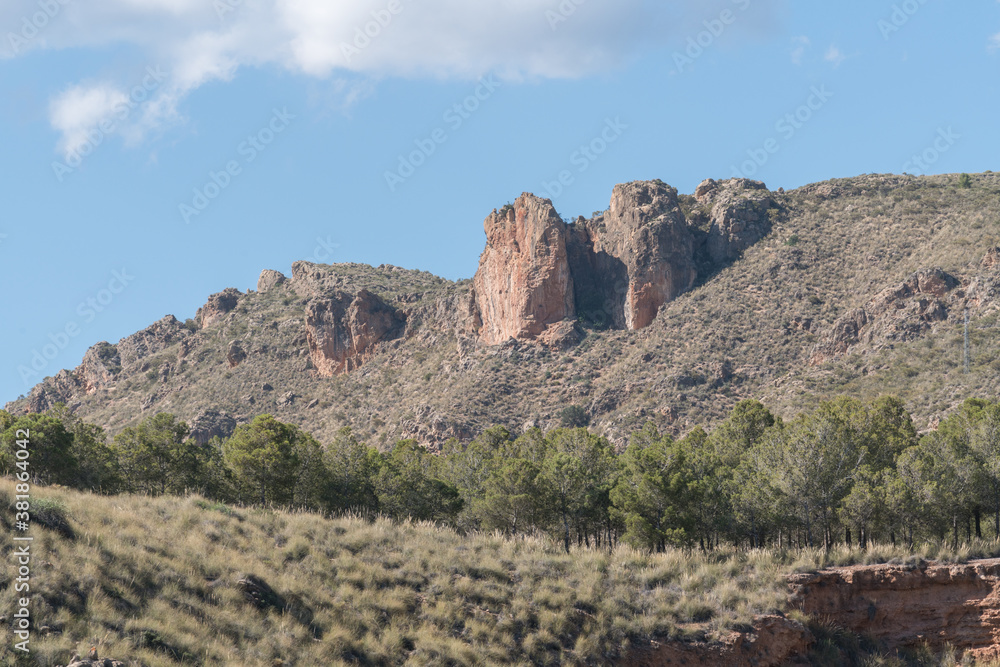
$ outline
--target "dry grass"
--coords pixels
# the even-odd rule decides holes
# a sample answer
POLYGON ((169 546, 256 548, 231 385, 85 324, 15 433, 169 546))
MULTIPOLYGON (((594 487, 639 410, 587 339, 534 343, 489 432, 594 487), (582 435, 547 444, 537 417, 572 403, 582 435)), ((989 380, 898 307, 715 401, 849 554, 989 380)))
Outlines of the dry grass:
MULTIPOLYGON (((72 653, 97 644, 102 655, 125 657, 151 667, 180 664, 263 665, 411 664, 600 664, 613 661, 633 643, 688 634, 707 636, 782 606, 785 594, 780 565, 763 553, 721 552, 705 559, 677 550, 655 556, 623 547, 611 553, 582 549, 568 555, 546 537, 511 540, 495 535, 462 536, 449 529, 427 524, 325 518, 310 514, 222 506, 196 498, 102 497, 55 488, 36 491, 64 507, 76 538, 34 527, 33 601, 36 629, 46 624, 61 634, 34 634, 35 665, 63 664, 72 653), (259 611, 245 601, 236 582, 246 573, 262 577, 286 602, 286 610, 259 611)), ((14 593, 7 580, 0 595, 0 609, 14 609, 14 593)), ((12 548, 11 530, 5 528, 0 545, 5 557, 12 548)), ((13 486, 4 480, 0 491, 10 495, 13 486)), ((11 637, 3 637, 3 650, 8 650, 11 637)))
MULTIPOLYGON (((488 534, 463 535, 432 524, 318 516, 253 508, 235 508, 197 498, 127 496, 105 497, 58 488, 38 488, 35 497, 46 500, 50 516, 65 515, 73 533, 35 526, 32 564, 33 662, 22 663, 50 667, 95 644, 103 655, 129 659, 147 667, 175 665, 482 665, 611 664, 633 647, 668 638, 713 639, 759 615, 785 609, 787 574, 856 563, 915 562, 924 559, 958 561, 1000 554, 997 542, 975 542, 954 552, 929 543, 913 551, 881 544, 863 552, 844 547, 787 551, 720 549, 710 553, 674 550, 654 555, 623 546, 611 552, 580 548, 569 555, 547 537, 506 538, 488 534), (237 582, 247 574, 261 577, 283 600, 284 605, 260 611, 246 601, 237 582)), ((853 651, 875 665, 904 664, 881 661, 855 637, 817 626, 819 656, 853 651)), ((0 570, 0 610, 15 609, 11 568, 0 570)), ((7 560, 12 547, 9 511, 0 517, 0 551, 7 560)), ((1 480, 0 505, 9 506, 14 484, 1 480)), ((0 658, 10 661, 11 636, 1 637, 0 658)))

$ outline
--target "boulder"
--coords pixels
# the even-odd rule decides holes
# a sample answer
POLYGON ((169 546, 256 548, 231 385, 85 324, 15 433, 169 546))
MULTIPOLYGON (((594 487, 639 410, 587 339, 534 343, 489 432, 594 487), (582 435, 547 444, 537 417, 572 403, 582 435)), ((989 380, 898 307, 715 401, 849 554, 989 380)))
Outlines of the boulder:
POLYGON ((247 354, 241 342, 236 340, 230 342, 227 352, 227 361, 230 368, 234 368, 238 366, 247 358, 247 354))
POLYGON ((285 282, 286 278, 282 273, 272 270, 266 269, 260 274, 257 285, 257 291, 262 294, 266 293, 285 282))
POLYGON ((400 337, 405 329, 406 320, 404 315, 384 302, 380 297, 366 290, 360 290, 355 296, 338 290, 331 298, 315 299, 308 304, 306 310, 306 334, 310 357, 319 374, 326 377, 347 373, 359 367, 375 354, 381 343, 400 337))
POLYGON ((479 340, 489 345, 497 345, 512 339, 536 340, 550 325, 575 317, 573 290, 566 248, 566 227, 549 200, 524 193, 514 203, 490 214, 484 222, 487 243, 474 278, 479 340))

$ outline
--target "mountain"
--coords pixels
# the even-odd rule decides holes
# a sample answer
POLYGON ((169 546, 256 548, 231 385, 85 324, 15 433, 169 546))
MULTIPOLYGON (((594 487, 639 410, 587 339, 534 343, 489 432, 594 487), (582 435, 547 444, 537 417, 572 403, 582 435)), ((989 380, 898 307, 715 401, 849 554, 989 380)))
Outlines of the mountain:
POLYGON ((157 412, 171 412, 188 421, 197 438, 208 440, 263 412, 297 424, 323 440, 346 425, 374 445, 409 437, 434 447, 451 438, 468 439, 493 423, 514 431, 558 425, 567 406, 582 407, 593 429, 619 443, 648 420, 675 434, 720 420, 740 398, 758 398, 786 417, 841 392, 864 398, 891 392, 904 400, 922 429, 931 426, 967 396, 992 396, 1000 390, 997 323, 1000 286, 1000 175, 989 172, 962 179, 957 176, 868 175, 813 184, 787 192, 744 179, 702 182, 693 195, 683 195, 659 180, 616 185, 607 211, 565 222, 550 202, 527 193, 485 218, 487 244, 474 279, 451 282, 427 273, 388 266, 293 264, 291 277, 265 269, 255 291, 228 289, 211 296, 193 320, 182 323, 170 315, 115 344, 101 342, 89 349, 79 367, 46 379, 6 409, 13 413, 40 411, 63 401, 80 416, 115 432, 157 412), (970 368, 964 370, 964 313, 969 313, 970 368))

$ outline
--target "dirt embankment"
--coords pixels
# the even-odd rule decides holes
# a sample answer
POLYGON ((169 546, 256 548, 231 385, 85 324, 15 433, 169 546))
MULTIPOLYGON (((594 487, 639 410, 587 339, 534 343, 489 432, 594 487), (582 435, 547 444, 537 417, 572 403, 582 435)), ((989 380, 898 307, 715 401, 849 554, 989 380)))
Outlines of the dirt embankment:
MULTIPOLYGON (((880 565, 833 568, 816 573, 795 575, 789 579, 790 606, 828 624, 871 637, 888 650, 926 644, 938 651, 949 646, 980 659, 1000 659, 1000 558, 961 564, 880 565)), ((740 667, 752 665, 760 667, 802 663, 814 639, 808 629, 796 621, 780 616, 758 617, 751 632, 734 632, 719 642, 709 643, 667 642, 633 653, 622 663, 631 667, 659 667, 665 665, 740 667)))
POLYGON ((1000 558, 953 565, 923 563, 917 566, 891 565, 861 566, 831 569, 814 574, 795 575, 790 579, 791 605, 812 616, 825 619, 838 626, 872 637, 890 649, 926 643, 937 650, 950 645, 961 651, 969 651, 977 658, 1000 658, 1000 558))

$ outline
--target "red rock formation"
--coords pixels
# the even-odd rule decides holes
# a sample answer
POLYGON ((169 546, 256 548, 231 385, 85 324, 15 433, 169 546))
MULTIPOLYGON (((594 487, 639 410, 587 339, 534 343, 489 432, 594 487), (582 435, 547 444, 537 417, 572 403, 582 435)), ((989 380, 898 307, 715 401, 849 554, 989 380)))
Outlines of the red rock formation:
MULTIPOLYGON (((629 329, 642 329, 652 322, 661 306, 692 286, 697 276, 694 260, 694 239, 680 209, 676 190, 659 181, 629 183, 615 186, 608 212, 584 223, 598 288, 603 297, 605 310, 610 312, 616 326, 629 329)), ((578 297, 586 298, 578 289, 578 297)))
POLYGON ((223 320, 228 313, 235 309, 241 296, 240 292, 234 288, 227 288, 222 292, 211 295, 205 305, 197 311, 195 319, 201 329, 205 329, 223 320))
POLYGON ((898 565, 860 566, 830 569, 814 574, 795 575, 791 579, 792 604, 806 613, 857 633, 870 635, 890 649, 928 643, 933 649, 940 650, 950 645, 961 651, 969 651, 978 659, 1000 659, 1000 558, 959 565, 923 564, 917 567, 898 565))
POLYGON ((533 340, 542 335, 550 325, 575 316, 573 290, 566 249, 566 228, 550 201, 525 193, 518 198, 513 206, 491 214, 484 222, 487 241, 474 281, 476 304, 480 320, 479 337, 485 344, 496 345, 511 339, 533 340))
POLYGON ((755 620, 753 631, 748 633, 733 632, 721 641, 712 643, 673 641, 658 643, 647 649, 637 650, 626 656, 619 664, 630 667, 661 667, 671 665, 686 665, 690 667, 774 667, 787 664, 793 659, 806 653, 814 640, 810 632, 800 623, 781 616, 762 616, 755 620))
POLYGON ((403 333, 406 319, 395 309, 367 290, 360 290, 356 296, 337 291, 331 298, 314 300, 306 306, 306 335, 312 362, 320 374, 327 377, 347 373, 359 367, 376 353, 380 343, 397 338, 403 333))

